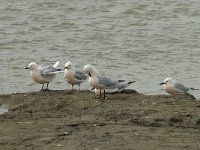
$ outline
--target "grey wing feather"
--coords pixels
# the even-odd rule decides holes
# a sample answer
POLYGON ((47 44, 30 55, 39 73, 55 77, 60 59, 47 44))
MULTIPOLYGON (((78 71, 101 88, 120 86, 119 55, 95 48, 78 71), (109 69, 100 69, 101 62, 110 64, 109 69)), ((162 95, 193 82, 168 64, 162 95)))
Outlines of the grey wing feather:
POLYGON ((46 67, 48 68, 43 68, 45 69, 41 70, 41 74, 44 75, 52 75, 58 73, 58 71, 61 71, 61 69, 59 69, 52 67, 46 67))
POLYGON ((124 82, 120 82, 117 87, 119 90, 127 88, 129 85, 128 83, 124 82))
POLYGON ((189 91, 191 89, 187 87, 182 84, 177 82, 176 84, 175 82, 175 88, 179 89, 185 92, 189 91))
POLYGON ((119 83, 115 81, 113 81, 110 79, 103 77, 98 76, 100 77, 98 77, 99 83, 100 84, 105 85, 107 87, 111 87, 111 88, 117 85, 119 83))
POLYGON ((79 80, 86 80, 87 78, 87 77, 84 73, 80 71, 76 71, 74 77, 79 80))

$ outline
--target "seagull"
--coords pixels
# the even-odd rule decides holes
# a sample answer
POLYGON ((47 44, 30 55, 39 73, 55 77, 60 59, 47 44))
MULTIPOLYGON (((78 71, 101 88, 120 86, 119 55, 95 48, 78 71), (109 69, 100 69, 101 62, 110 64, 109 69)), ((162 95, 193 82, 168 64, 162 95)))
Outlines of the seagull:
MULTIPOLYGON (((137 81, 124 82, 126 81, 122 80, 124 81, 119 80, 119 84, 116 85, 116 87, 114 87, 111 89, 106 89, 105 92, 110 94, 119 93, 121 92, 131 84, 137 81)), ((100 89, 96 89, 95 87, 95 91, 96 95, 100 95, 100 89)))
POLYGON ((64 73, 64 77, 66 81, 67 82, 72 85, 72 90, 74 85, 78 85, 79 87, 79 91, 80 89, 80 84, 84 82, 85 80, 86 82, 87 77, 84 72, 80 71, 74 69, 73 65, 69 60, 65 65, 64 69, 65 69, 64 73))
POLYGON ((50 67, 46 66, 47 67, 39 66, 34 62, 29 63, 27 67, 25 67, 25 69, 29 69, 30 71, 31 78, 37 83, 42 84, 42 88, 41 90, 45 89, 44 88, 44 85, 46 82, 47 86, 46 84, 46 89, 48 89, 49 82, 50 82, 54 79, 56 74, 60 72, 64 72, 60 70, 62 69, 57 69, 57 67, 59 63, 59 61, 57 61, 54 65, 50 67))
POLYGON ((197 90, 199 89, 190 88, 184 85, 183 84, 176 81, 171 78, 167 78, 161 83, 160 84, 160 85, 164 85, 164 88, 166 92, 170 94, 176 96, 174 95, 186 94, 188 94, 186 93, 190 90, 197 90))
POLYGON ((89 65, 85 65, 84 68, 85 73, 89 75, 89 83, 93 88, 101 90, 100 91, 100 95, 99 93, 100 97, 98 98, 101 98, 101 92, 103 89, 103 97, 105 100, 105 89, 114 89, 119 85, 119 81, 112 81, 111 79, 104 77, 98 76, 97 73, 96 69, 91 65, 87 64, 89 65))

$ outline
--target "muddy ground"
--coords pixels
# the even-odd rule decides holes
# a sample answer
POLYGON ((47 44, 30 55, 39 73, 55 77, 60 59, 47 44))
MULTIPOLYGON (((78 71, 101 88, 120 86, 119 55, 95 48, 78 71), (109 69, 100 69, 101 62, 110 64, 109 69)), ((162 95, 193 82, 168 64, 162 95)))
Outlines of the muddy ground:
POLYGON ((200 101, 187 97, 173 97, 165 95, 151 96, 146 96, 127 89, 125 93, 115 94, 108 94, 106 100, 99 100, 93 92, 85 91, 47 91, 39 92, 4 95, 0 95, 0 105, 9 106, 9 112, 0 116, 0 150, 22 149, 31 150, 157 150, 200 150, 200 101))

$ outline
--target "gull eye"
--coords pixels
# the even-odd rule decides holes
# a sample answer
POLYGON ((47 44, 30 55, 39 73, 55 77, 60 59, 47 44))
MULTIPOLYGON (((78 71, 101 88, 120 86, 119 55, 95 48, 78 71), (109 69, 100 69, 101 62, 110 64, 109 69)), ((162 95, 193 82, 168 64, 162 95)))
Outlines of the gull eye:
POLYGON ((169 80, 165 82, 165 84, 169 82, 169 80))

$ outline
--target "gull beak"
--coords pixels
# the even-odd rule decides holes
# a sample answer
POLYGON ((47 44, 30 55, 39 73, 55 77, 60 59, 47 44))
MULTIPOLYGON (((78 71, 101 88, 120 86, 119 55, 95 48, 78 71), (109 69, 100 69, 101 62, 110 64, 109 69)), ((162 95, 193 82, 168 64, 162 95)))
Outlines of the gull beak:
POLYGON ((166 84, 163 82, 158 85, 161 85, 166 84))
POLYGON ((65 68, 64 66, 64 69, 68 69, 67 65, 65 68))
POLYGON ((131 84, 137 81, 130 81, 132 82, 128 82, 128 84, 131 84))
POLYGON ((23 68, 25 69, 29 69, 28 65, 27 67, 23 68))
POLYGON ((90 72, 88 75, 91 77, 91 76, 90 72))

